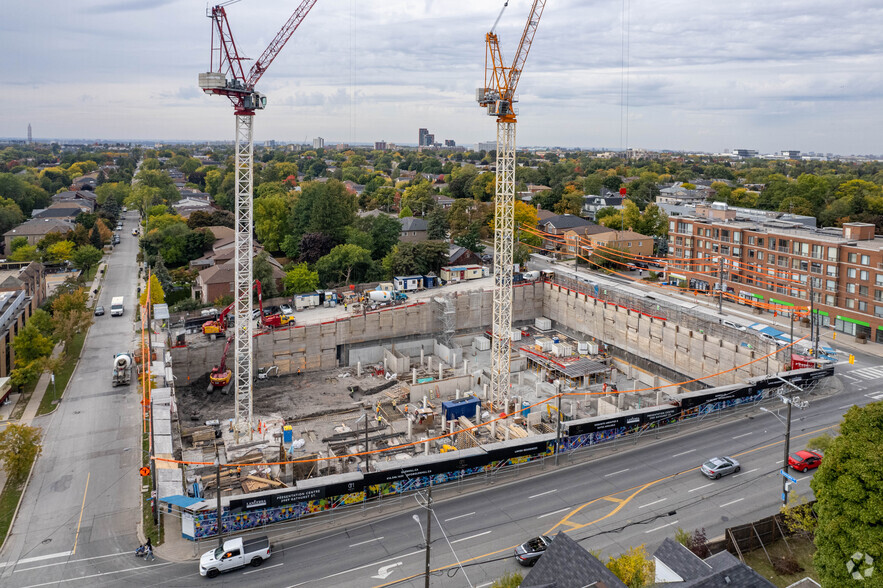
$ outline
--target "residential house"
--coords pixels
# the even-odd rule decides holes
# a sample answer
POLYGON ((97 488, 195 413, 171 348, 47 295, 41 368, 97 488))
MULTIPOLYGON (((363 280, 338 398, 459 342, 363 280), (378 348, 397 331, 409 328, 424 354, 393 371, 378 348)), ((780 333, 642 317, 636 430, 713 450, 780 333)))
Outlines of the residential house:
POLYGON ((209 213, 215 212, 216 207, 212 205, 209 194, 195 193, 197 194, 188 194, 175 203, 171 205, 175 212, 186 219, 195 211, 203 211, 209 213))
POLYGON ((47 235, 51 233, 58 233, 65 234, 73 229, 72 223, 62 220, 51 218, 43 219, 42 218, 28 220, 3 234, 5 251, 10 253, 12 240, 18 237, 26 237, 29 245, 35 245, 47 235))
MULTIPOLYGON (((211 251, 206 253, 200 258, 190 261, 189 265, 191 269, 201 269, 225 262, 233 258, 235 238, 235 232, 233 228, 222 226, 210 226, 205 228, 211 231, 215 238, 211 251)), ((260 246, 256 246, 256 252, 260 246)))
POLYGON ((776 586, 726 550, 703 559, 699 557, 682 544, 670 538, 666 538, 653 554, 656 584, 674 588, 771 588, 776 586))
POLYGON ((481 257, 477 254, 463 247, 457 245, 451 244, 449 248, 449 265, 480 265, 482 261, 481 257))
POLYGON ((558 531, 549 546, 520 584, 520 588, 585 588, 590 586, 596 588, 627 588, 625 584, 597 558, 562 531, 558 531))
POLYGON ((88 212, 94 212, 97 207, 97 195, 90 191, 86 190, 78 190, 74 191, 67 191, 56 194, 51 197, 52 202, 55 203, 64 202, 68 204, 72 202, 88 207, 88 212))
POLYGON ((446 210, 450 209, 455 201, 455 199, 445 195, 439 194, 433 194, 432 197, 440 208, 446 210))
POLYGON ((66 221, 72 223, 79 214, 90 212, 87 205, 71 201, 69 202, 57 202, 52 204, 47 208, 32 211, 32 218, 47 219, 51 218, 66 221))
POLYGON ((97 171, 73 179, 70 188, 73 191, 83 190, 90 191, 94 191, 97 187, 97 179, 98 173, 97 171))
MULTIPOLYGON (((583 242, 588 241, 593 250, 599 247, 611 248, 623 251, 635 256, 640 256, 649 257, 653 255, 655 242, 653 237, 641 234, 630 230, 620 231, 602 227, 605 230, 588 235, 584 238, 583 242)), ((601 250, 598 255, 606 256, 601 250)), ((570 247, 571 241, 568 241, 568 250, 570 247)))
POLYGON ((428 226, 425 219, 417 217, 407 217, 400 219, 402 226, 400 238, 400 242, 419 242, 427 240, 428 236, 428 226))
MULTIPOLYGON (((202 301, 214 302, 220 298, 234 295, 235 261, 232 257, 224 261, 217 260, 216 264, 201 270, 191 288, 191 294, 194 299, 202 301)), ((273 269, 273 276, 278 290, 282 291, 285 274, 280 264, 274 258, 270 257, 270 262, 273 269)))
POLYGON ((684 187, 682 182, 676 182, 673 184, 660 189, 660 193, 656 198, 656 204, 695 204, 703 202, 708 198, 711 192, 710 186, 697 186, 696 189, 688 189, 684 187))
POLYGON ((562 252, 569 256, 576 255, 578 249, 583 257, 587 256, 591 251, 591 244, 588 242, 597 235, 609 233, 610 229, 601 225, 590 224, 569 229, 563 235, 564 243, 554 242, 555 250, 562 252))
POLYGON ((34 309, 41 307, 48 295, 47 291, 46 270, 42 263, 35 262, 12 262, 0 263, 0 292, 23 290, 32 301, 34 309))
MULTIPOLYGON (((32 299, 24 289, 0 291, 0 377, 7 377, 15 367, 14 361, 15 355, 11 343, 33 313, 35 306, 32 299)), ((9 280, 3 280, 4 284, 9 280)))
POLYGON ((554 236, 554 237, 544 239, 543 248, 550 251, 561 250, 563 246, 562 241, 566 232, 575 229, 592 225, 592 223, 581 217, 569 214, 555 215, 539 221, 539 229, 554 236))
POLYGON ((608 207, 612 207, 618 210, 622 210, 624 197, 615 192, 602 187, 601 195, 585 195, 582 210, 582 215, 596 221, 596 214, 598 210, 608 207))

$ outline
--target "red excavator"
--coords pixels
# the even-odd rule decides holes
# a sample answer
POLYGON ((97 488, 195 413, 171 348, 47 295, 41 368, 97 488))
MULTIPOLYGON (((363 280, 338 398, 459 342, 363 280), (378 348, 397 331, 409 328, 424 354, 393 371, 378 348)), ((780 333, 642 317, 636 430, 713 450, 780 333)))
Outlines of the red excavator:
POLYGON ((260 317, 261 323, 264 327, 275 328, 288 325, 293 324, 295 320, 293 316, 281 314, 275 314, 267 316, 264 316, 262 301, 262 289, 260 280, 255 280, 255 287, 257 291, 258 297, 260 317))
POLYGON ((209 390, 219 388, 224 388, 230 384, 232 377, 232 370, 227 369, 226 364, 226 358, 233 338, 228 336, 224 349, 220 364, 213 367, 210 376, 210 383, 209 390))

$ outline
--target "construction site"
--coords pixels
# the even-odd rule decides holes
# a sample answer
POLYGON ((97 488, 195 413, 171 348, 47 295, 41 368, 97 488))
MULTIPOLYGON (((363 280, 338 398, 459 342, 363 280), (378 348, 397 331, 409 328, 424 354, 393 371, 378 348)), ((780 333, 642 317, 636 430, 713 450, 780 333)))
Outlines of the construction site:
MULTIPOLYGON (((760 362, 683 387, 672 384, 721 371, 719 365, 748 363, 761 352, 743 347, 739 341, 681 329, 670 321, 562 287, 552 279, 514 286, 510 392, 504 404, 493 404, 489 392, 492 355, 489 332, 493 291, 486 290, 458 291, 455 284, 425 300, 353 317, 342 312, 337 320, 262 331, 253 339, 257 375, 253 390, 254 427, 250 436, 236 434, 233 394, 208 385, 209 370, 225 345, 225 340, 194 333, 167 355, 175 398, 172 418, 174 459, 210 464, 218 453, 221 464, 245 464, 249 467, 224 468, 220 483, 223 496, 289 487, 301 480, 339 474, 374 471, 380 462, 401 462, 417 457, 554 433, 558 422, 558 392, 567 394, 560 403, 561 422, 616 415, 647 407, 672 406, 671 398, 678 393, 732 383, 766 373, 766 364, 760 362), (296 464, 267 465, 292 461, 296 464)), ((213 495, 217 483, 214 466, 186 466, 183 476, 188 492, 213 495)))

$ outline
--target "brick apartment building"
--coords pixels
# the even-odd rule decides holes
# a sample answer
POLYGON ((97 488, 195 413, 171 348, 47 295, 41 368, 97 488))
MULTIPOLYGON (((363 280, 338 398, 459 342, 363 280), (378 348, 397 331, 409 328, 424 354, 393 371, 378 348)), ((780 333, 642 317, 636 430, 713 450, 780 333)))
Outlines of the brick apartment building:
POLYGON ((729 260, 723 272, 723 288, 744 298, 751 297, 781 306, 809 306, 809 295, 812 288, 817 313, 823 325, 845 333, 883 344, 883 236, 876 236, 874 224, 845 223, 842 228, 813 229, 799 224, 773 220, 764 222, 737 220, 732 210, 707 211, 710 218, 690 217, 669 217, 669 258, 693 258, 692 267, 687 263, 668 262, 667 277, 699 290, 713 290, 718 287, 718 259, 721 255, 729 260))

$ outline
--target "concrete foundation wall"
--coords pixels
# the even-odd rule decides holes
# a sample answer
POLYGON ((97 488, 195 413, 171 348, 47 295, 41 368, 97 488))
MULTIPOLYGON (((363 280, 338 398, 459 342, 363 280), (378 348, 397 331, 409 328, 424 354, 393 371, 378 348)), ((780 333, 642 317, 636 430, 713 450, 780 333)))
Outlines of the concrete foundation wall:
MULTIPOLYGON (((765 354, 740 346, 736 340, 726 340, 680 327, 673 323, 648 317, 634 311, 601 301, 553 284, 545 284, 544 309, 542 315, 552 319, 556 324, 598 339, 630 354, 641 357, 691 377, 712 374, 751 362, 765 354)), ((780 370, 784 367, 773 357, 703 380, 707 385, 718 386, 744 381, 748 378, 780 370)))
POLYGON ((409 384, 410 398, 410 402, 421 402, 424 395, 437 404, 434 400, 445 401, 455 399, 457 389, 459 389, 461 397, 468 391, 473 391, 473 387, 474 379, 472 375, 450 377, 442 380, 437 380, 420 384, 409 384))

